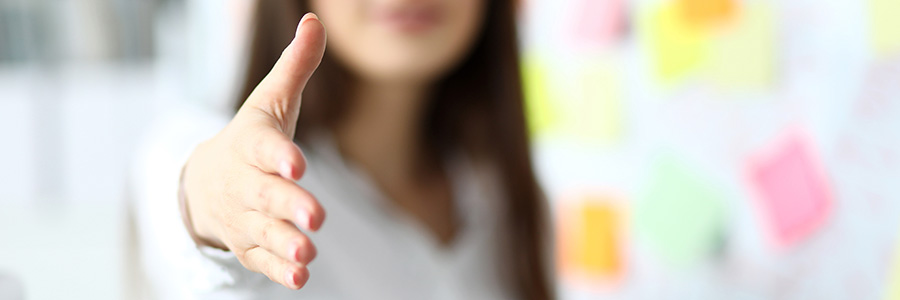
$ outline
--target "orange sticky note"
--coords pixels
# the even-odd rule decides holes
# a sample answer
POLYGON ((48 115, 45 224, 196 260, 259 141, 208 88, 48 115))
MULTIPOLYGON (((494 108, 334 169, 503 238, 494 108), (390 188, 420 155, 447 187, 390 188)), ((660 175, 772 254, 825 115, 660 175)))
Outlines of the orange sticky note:
POLYGON ((736 5, 735 0, 676 0, 676 7, 688 24, 702 30, 706 30, 720 26, 732 20, 736 14, 736 5))
POLYGON ((575 282, 580 282, 592 285, 602 282, 609 282, 620 278, 624 269, 623 255, 621 244, 623 228, 622 212, 609 196, 598 194, 587 194, 580 196, 573 201, 560 205, 558 220, 559 257, 561 270, 564 276, 575 282))
POLYGON ((793 133, 770 149, 750 160, 749 174, 751 186, 755 191, 762 210, 767 219, 776 242, 783 246, 789 246, 807 237, 821 226, 831 209, 833 201, 823 167, 803 138, 799 134, 793 133))

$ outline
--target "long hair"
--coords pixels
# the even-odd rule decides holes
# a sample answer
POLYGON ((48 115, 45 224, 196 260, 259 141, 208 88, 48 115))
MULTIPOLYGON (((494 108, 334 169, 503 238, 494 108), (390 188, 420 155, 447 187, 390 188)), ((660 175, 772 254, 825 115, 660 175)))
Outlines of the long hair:
MULTIPOLYGON (((534 175, 524 113, 515 19, 515 0, 488 0, 486 19, 481 32, 468 55, 453 69, 437 82, 431 94, 422 127, 427 149, 437 152, 447 149, 462 149, 479 161, 487 162, 497 169, 503 195, 502 236, 499 247, 503 252, 500 267, 506 283, 521 299, 552 299, 554 292, 551 285, 546 262, 550 261, 547 244, 549 231, 543 197, 534 175)), ((287 0, 260 0, 257 9, 245 85, 236 104, 236 110, 268 72, 292 38, 297 20, 310 10, 307 1, 287 0)), ((322 62, 304 90, 303 105, 298 123, 296 138, 300 143, 307 142, 313 132, 332 129, 341 121, 353 100, 347 93, 347 86, 353 84, 353 76, 326 51, 322 62)))

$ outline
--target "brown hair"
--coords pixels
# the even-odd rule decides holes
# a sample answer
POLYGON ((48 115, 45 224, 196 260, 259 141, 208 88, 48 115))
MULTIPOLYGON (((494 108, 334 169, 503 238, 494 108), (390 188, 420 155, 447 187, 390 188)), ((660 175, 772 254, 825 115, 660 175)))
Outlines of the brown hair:
MULTIPOLYGON (((488 0, 486 20, 480 36, 466 58, 435 85, 424 121, 423 139, 432 151, 447 149, 463 149, 477 159, 488 162, 496 167, 505 197, 502 234, 505 238, 500 242, 504 260, 500 265, 510 287, 523 299, 553 299, 553 291, 546 264, 549 260, 547 242, 549 232, 543 197, 534 175, 524 113, 518 59, 517 33, 515 25, 515 0, 488 0)), ((246 77, 238 108, 278 59, 283 49, 291 40, 297 20, 306 12, 310 10, 307 1, 287 0, 261 0, 255 18, 256 24, 246 77)), ((326 52, 322 62, 304 91, 302 115, 299 119, 296 139, 305 143, 312 132, 334 128, 352 101, 345 91, 354 78, 326 52)))

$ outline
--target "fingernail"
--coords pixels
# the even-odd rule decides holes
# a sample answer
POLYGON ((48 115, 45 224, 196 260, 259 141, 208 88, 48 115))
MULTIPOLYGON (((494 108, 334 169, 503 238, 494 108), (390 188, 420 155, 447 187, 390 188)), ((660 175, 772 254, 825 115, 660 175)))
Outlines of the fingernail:
POLYGON ((318 20, 318 19, 317 15, 311 12, 307 12, 309 13, 304 14, 299 23, 298 22, 297 32, 299 32, 299 30, 308 18, 309 19, 314 19, 318 20))
POLYGON ((309 18, 315 19, 318 20, 318 18, 316 14, 312 12, 307 12, 303 17, 301 20, 301 22, 309 18))
POLYGON ((306 20, 311 18, 318 19, 316 15, 312 12, 308 12, 302 17, 295 30, 295 39, 291 41, 291 45, 293 45, 295 40, 296 40, 296 38, 299 34, 302 27, 306 20))
POLYGON ((281 176, 288 179, 293 179, 293 177, 292 166, 286 161, 282 161, 279 166, 280 170, 281 176))
POLYGON ((311 230, 310 217, 307 211, 303 209, 298 209, 296 212, 296 221, 298 226, 302 227, 307 230, 311 230))
POLYGON ((293 273, 289 268, 285 273, 285 282, 289 285, 293 287, 297 287, 296 278, 294 275, 294 271, 293 273))

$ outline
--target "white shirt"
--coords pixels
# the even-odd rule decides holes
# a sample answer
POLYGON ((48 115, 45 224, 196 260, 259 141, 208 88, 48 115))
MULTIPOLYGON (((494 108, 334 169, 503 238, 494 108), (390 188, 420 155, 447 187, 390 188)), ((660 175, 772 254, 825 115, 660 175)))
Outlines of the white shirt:
POLYGON ((310 279, 300 291, 294 291, 270 281, 263 275, 246 270, 230 252, 205 247, 197 248, 184 229, 178 206, 177 191, 181 166, 197 143, 212 136, 227 123, 228 118, 197 109, 183 109, 178 113, 167 117, 150 133, 133 169, 132 183, 134 224, 136 232, 134 274, 138 294, 160 299, 509 299, 512 295, 501 285, 497 246, 500 209, 497 185, 493 173, 459 157, 448 160, 456 208, 462 224, 451 246, 441 246, 431 233, 387 199, 360 170, 343 160, 330 138, 324 134, 308 145, 300 145, 308 159, 307 172, 298 183, 315 195, 326 210, 327 217, 320 231, 309 235, 317 247, 318 257, 309 265, 310 279))

